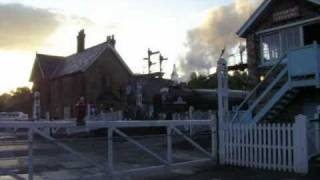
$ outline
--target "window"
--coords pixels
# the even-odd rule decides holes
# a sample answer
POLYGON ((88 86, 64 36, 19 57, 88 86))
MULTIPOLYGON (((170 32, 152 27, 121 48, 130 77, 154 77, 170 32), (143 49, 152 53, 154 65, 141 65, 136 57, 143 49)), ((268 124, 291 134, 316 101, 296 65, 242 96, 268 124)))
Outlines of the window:
POLYGON ((298 28, 291 28, 289 29, 288 29, 281 31, 281 42, 282 50, 283 54, 288 52, 288 50, 293 49, 299 47, 300 47, 301 42, 300 39, 300 29, 298 28))
POLYGON ((279 58, 280 56, 280 38, 279 33, 274 33, 262 37, 261 40, 262 55, 263 61, 262 63, 267 63, 271 61, 273 61, 279 58))
POLYGON ((270 63, 279 59, 280 57, 288 52, 288 50, 302 46, 301 45, 300 33, 300 29, 299 27, 295 27, 293 28, 285 29, 280 31, 265 35, 261 35, 261 50, 262 64, 269 63, 270 63))

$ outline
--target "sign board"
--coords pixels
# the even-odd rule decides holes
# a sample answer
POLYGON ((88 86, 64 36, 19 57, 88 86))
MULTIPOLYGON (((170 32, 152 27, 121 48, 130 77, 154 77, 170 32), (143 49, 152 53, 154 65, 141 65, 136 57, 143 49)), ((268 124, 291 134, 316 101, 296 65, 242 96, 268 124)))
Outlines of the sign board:
POLYGON ((276 12, 273 14, 273 20, 274 22, 278 22, 287 20, 295 18, 300 16, 300 10, 298 6, 295 6, 295 7, 287 9, 282 11, 276 12))

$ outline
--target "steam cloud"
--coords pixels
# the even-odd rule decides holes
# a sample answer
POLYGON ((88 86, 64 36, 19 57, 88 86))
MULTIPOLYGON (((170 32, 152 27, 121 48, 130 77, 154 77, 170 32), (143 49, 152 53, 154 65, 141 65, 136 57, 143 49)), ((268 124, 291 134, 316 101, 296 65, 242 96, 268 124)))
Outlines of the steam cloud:
MULTIPOLYGON (((53 12, 46 9, 42 9, 26 6, 19 4, 0 4, 0 48, 7 50, 34 50, 42 46, 48 37, 55 32, 66 17, 56 12, 53 12)), ((88 21, 88 20, 78 17, 71 17, 77 21, 88 21)))
POLYGON ((235 47, 240 41, 236 34, 237 31, 245 21, 246 21, 261 0, 236 0, 231 4, 227 5, 214 9, 210 10, 206 18, 200 26, 188 32, 186 45, 188 50, 184 57, 180 60, 180 68, 185 75, 189 76, 191 72, 195 72, 208 74, 210 69, 216 66, 217 59, 220 55, 221 51, 225 46, 227 50, 229 50, 235 47))

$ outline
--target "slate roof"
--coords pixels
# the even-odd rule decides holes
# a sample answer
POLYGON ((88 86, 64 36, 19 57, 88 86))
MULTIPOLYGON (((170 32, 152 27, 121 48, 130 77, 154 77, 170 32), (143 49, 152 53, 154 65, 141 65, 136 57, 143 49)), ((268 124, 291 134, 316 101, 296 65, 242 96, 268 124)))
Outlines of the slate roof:
MULTIPOLYGON (((40 69, 40 71, 42 78, 49 77, 51 77, 58 66, 64 63, 63 59, 64 60, 66 58, 58 56, 53 56, 42 54, 38 54, 37 52, 36 56, 36 60, 34 64, 34 66, 38 66, 40 69)), ((34 72, 33 72, 30 79, 31 81, 34 80, 34 72)))
MULTIPOLYGON (((56 78, 67 75, 79 72, 84 72, 103 54, 106 50, 110 50, 117 58, 122 64, 127 71, 131 74, 133 74, 129 67, 127 65, 116 50, 109 43, 105 42, 87 49, 79 53, 74 54, 67 57, 51 56, 49 55, 37 54, 36 62, 40 67, 43 77, 49 78, 56 78)), ((31 76, 31 80, 33 79, 31 76)))

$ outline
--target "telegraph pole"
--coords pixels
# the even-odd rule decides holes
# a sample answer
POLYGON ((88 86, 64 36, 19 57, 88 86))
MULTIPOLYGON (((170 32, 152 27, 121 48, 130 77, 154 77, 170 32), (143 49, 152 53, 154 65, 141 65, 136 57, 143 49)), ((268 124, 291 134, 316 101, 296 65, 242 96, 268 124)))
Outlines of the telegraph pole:
POLYGON ((148 51, 148 58, 145 58, 143 59, 148 61, 148 73, 151 74, 151 67, 157 63, 153 63, 151 60, 151 56, 153 55, 160 54, 160 51, 158 51, 152 52, 149 48, 148 51))
POLYGON ((159 57, 160 70, 161 74, 163 71, 162 66, 164 61, 167 61, 168 59, 169 58, 165 58, 161 53, 159 57))

